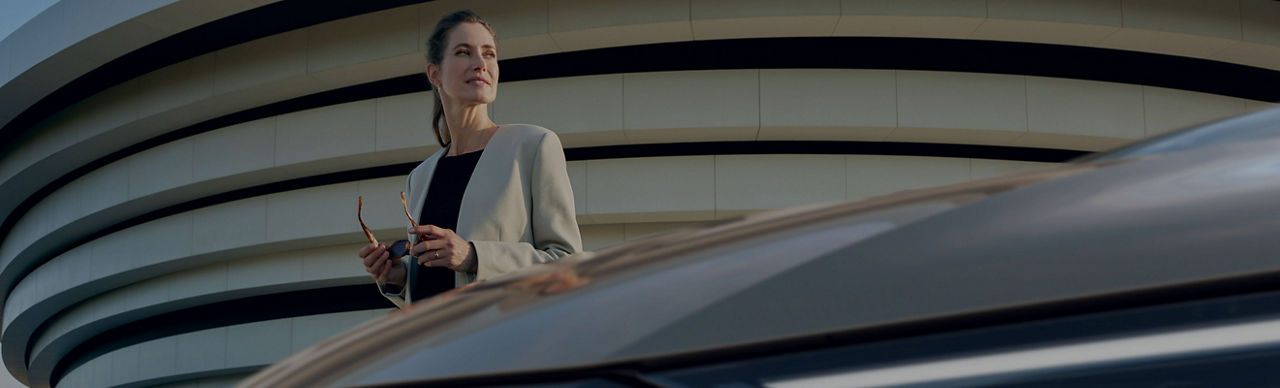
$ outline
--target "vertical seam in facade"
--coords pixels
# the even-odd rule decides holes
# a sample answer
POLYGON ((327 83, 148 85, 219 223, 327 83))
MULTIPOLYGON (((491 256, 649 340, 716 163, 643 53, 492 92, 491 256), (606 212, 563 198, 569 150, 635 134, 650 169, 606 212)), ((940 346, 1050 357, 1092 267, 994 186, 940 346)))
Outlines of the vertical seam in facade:
POLYGON ((843 0, 838 1, 838 11, 836 21, 831 30, 830 36, 835 36, 839 25, 842 20, 843 16, 843 0))
POLYGON ((902 103, 901 98, 901 91, 899 85, 899 81, 900 71, 895 69, 892 71, 894 94, 895 124, 893 128, 891 128, 890 133, 885 136, 886 140, 893 133, 902 127, 900 107, 902 103))
POLYGON ((693 0, 688 0, 688 15, 690 36, 691 40, 697 40, 693 27, 692 4, 693 0))
POLYGON ((1146 110, 1146 105, 1145 100, 1147 88, 1146 86, 1139 85, 1139 90, 1142 103, 1141 109, 1143 122, 1143 137, 1150 136, 1149 119, 1146 110))
POLYGON ((627 124, 625 110, 626 112, 625 93, 625 81, 627 77, 626 73, 620 74, 620 94, 621 116, 620 128, 625 142, 629 144, 631 143, 628 133, 629 129, 627 124))
POLYGON ((762 69, 756 69, 757 77, 757 126, 754 139, 758 141, 760 140, 759 136, 763 123, 762 115, 763 110, 762 97, 763 92, 762 79, 762 69))
POLYGON ((1031 133, 1030 118, 1030 98, 1029 85, 1030 81, 1029 76, 1020 76, 1023 78, 1024 88, 1024 123, 1025 127, 1023 136, 1027 136, 1031 133))

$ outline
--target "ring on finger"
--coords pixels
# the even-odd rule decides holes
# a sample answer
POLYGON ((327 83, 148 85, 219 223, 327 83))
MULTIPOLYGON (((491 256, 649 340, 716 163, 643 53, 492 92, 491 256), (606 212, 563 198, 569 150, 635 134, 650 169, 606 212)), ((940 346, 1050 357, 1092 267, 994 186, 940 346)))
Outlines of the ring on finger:
POLYGON ((440 251, 437 250, 433 251, 433 255, 434 259, 439 259, 440 257, 439 252, 440 251))

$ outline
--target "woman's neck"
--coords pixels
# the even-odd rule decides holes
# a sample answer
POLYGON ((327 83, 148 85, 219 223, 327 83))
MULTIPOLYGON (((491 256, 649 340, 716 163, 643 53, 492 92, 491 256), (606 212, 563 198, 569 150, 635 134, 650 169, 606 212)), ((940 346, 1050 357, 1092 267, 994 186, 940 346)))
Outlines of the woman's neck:
POLYGON ((450 150, 448 155, 451 156, 478 151, 484 148, 489 140, 496 131, 497 126, 487 115, 487 105, 475 105, 467 107, 452 107, 446 110, 445 118, 447 123, 451 140, 450 150))

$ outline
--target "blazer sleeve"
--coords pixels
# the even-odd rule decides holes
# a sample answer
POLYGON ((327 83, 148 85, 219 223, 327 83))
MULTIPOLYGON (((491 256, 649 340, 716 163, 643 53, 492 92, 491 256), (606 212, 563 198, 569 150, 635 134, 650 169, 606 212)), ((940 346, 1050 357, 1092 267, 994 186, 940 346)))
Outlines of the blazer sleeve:
POLYGON ((530 182, 531 208, 530 212, 533 242, 472 241, 477 257, 477 267, 476 280, 483 280, 535 264, 550 262, 582 250, 581 237, 576 218, 572 187, 568 178, 566 161, 561 143, 553 132, 546 132, 541 138, 532 162, 530 182))

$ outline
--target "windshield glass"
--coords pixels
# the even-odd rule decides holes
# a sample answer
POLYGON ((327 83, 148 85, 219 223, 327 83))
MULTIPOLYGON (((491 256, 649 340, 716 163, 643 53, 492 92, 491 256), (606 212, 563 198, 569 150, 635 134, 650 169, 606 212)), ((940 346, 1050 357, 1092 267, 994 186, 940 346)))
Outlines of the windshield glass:
POLYGON ((565 275, 566 280, 588 285, 574 293, 544 298, 532 304, 495 303, 440 330, 426 330, 417 338, 405 338, 399 348, 335 384, 340 386, 374 384, 425 378, 452 377, 589 364, 744 343, 846 327, 850 317, 843 313, 794 316, 784 306, 830 295, 797 291, 764 285, 775 283, 772 279, 795 272, 813 262, 840 258, 832 256, 844 247, 984 196, 970 193, 948 199, 915 203, 797 227, 786 228, 701 249, 617 276, 596 278, 590 270, 565 275))
POLYGON ((1142 141, 1108 152, 1091 155, 1081 158, 1078 162, 1087 162, 1122 159, 1162 153, 1166 153, 1230 143, 1265 140, 1272 138, 1280 138, 1280 107, 1198 126, 1142 141))

